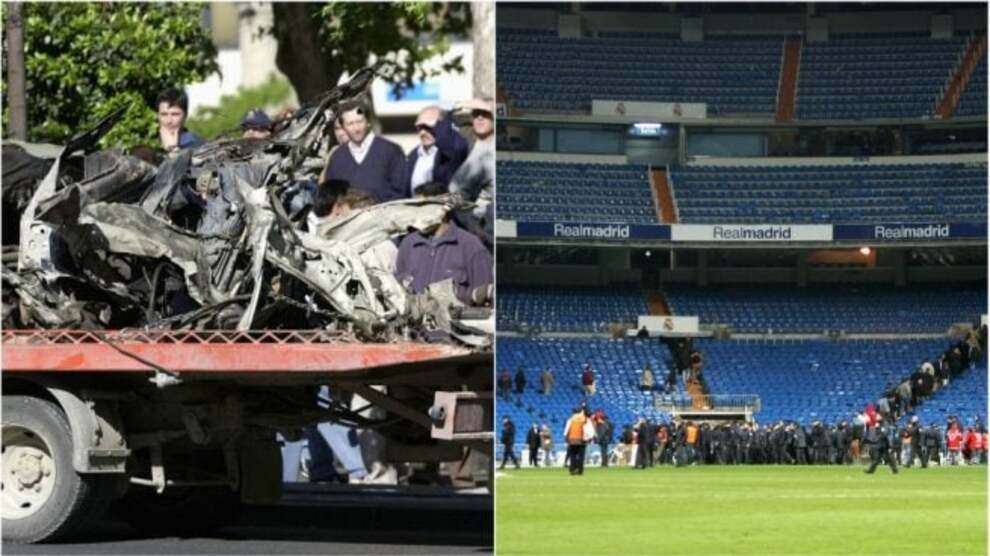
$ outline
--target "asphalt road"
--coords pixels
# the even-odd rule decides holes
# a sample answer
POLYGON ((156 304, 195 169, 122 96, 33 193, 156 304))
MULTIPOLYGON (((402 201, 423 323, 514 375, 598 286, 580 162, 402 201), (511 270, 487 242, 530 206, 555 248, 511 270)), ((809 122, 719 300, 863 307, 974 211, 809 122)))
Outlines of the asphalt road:
POLYGON ((481 493, 431 493, 415 489, 366 488, 359 492, 344 488, 313 485, 295 488, 285 494, 279 505, 245 507, 235 523, 206 537, 183 538, 176 537, 144 538, 125 523, 107 521, 67 544, 23 545, 3 544, 3 553, 32 555, 49 554, 271 554, 481 554, 492 552, 493 532, 492 496, 481 493))

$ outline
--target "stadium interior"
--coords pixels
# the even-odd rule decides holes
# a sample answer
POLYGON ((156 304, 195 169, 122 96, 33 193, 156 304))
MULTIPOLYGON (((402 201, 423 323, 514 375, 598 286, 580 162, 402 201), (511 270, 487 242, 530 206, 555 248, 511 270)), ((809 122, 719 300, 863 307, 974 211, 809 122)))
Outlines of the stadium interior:
MULTIPOLYGON (((850 420, 885 391, 982 325, 987 313, 987 4, 506 4, 498 5, 498 317, 497 372, 524 370, 528 385, 497 399, 497 417, 509 416, 523 432, 532 423, 547 423, 558 438, 568 414, 585 398, 579 375, 586 364, 595 370, 598 388, 587 405, 605 410, 619 429, 639 417, 812 422, 850 420), (702 391, 680 380, 663 389, 673 356, 657 335, 689 336, 704 358, 702 391), (681 333, 680 324, 636 338, 640 317, 698 317, 696 329, 681 333), (658 384, 651 392, 640 389, 641 369, 649 363, 658 384), (553 370, 555 383, 550 396, 541 392, 540 371, 553 370)), ((987 358, 982 358, 907 414, 943 426, 948 416, 987 421, 987 358)))

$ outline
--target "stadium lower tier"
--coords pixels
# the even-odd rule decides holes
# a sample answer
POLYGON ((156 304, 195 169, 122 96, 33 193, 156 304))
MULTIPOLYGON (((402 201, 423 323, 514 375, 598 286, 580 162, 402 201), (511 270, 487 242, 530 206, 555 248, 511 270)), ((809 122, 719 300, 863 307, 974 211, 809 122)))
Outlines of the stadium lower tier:
MULTIPOLYGON (((832 423, 851 419, 869 403, 877 400, 886 387, 911 374, 927 356, 934 361, 950 343, 947 339, 928 340, 786 341, 696 341, 695 346, 704 353, 704 374, 712 394, 757 395, 762 409, 753 416, 760 423, 791 419, 805 424, 817 421, 832 423)), ((574 407, 585 399, 580 382, 580 372, 586 362, 596 371, 598 392, 587 400, 590 409, 604 409, 619 429, 641 415, 657 420, 667 420, 671 417, 656 410, 654 394, 639 391, 639 377, 643 364, 650 363, 659 386, 670 367, 668 349, 655 340, 558 339, 552 338, 502 338, 497 339, 497 364, 500 369, 524 368, 529 382, 525 392, 497 400, 497 417, 510 416, 522 432, 532 422, 547 423, 556 436, 574 407), (552 369, 557 383, 549 397, 539 393, 539 371, 547 367, 552 369)), ((916 412, 923 422, 944 423, 949 414, 968 419, 978 415, 986 423, 987 375, 984 359, 922 403, 916 412)))
POLYGON ((622 285, 611 287, 566 287, 500 287, 497 299, 497 322, 500 329, 511 329, 515 323, 538 327, 544 331, 569 332, 605 331, 610 323, 635 321, 637 316, 648 314, 647 298, 642 289, 635 285, 622 285))
MULTIPOLYGON (((703 324, 728 324, 737 332, 777 332, 820 333, 826 330, 841 330, 851 333, 944 333, 952 325, 960 321, 975 322, 984 311, 987 303, 985 282, 962 282, 933 285, 898 287, 886 285, 818 285, 801 288, 782 285, 764 286, 711 286, 703 288, 673 283, 664 285, 663 292, 673 315, 698 316, 703 324)), ((554 287, 500 287, 497 302, 497 322, 500 330, 510 330, 519 325, 537 327, 545 332, 606 332, 611 322, 635 323, 638 316, 648 314, 647 293, 638 286, 626 284, 607 287, 564 288, 554 287)))
MULTIPOLYGON (((596 340, 498 338, 497 343, 497 366, 500 374, 505 367, 513 377, 518 368, 523 368, 527 378, 527 385, 522 394, 512 393, 508 399, 499 397, 497 404, 497 416, 509 415, 520 429, 534 422, 550 424, 556 435, 573 410, 584 398, 581 382, 581 373, 585 364, 590 364, 595 371, 597 392, 591 404, 596 408, 602 408, 617 423, 631 422, 638 414, 657 419, 665 415, 654 408, 653 394, 639 389, 642 368, 647 364, 651 366, 657 386, 662 385, 669 369, 667 348, 656 341, 618 341, 596 340), (550 395, 542 395, 539 373, 546 368, 552 369, 555 383, 550 395)), ((670 393, 676 395, 682 393, 679 387, 670 393)))

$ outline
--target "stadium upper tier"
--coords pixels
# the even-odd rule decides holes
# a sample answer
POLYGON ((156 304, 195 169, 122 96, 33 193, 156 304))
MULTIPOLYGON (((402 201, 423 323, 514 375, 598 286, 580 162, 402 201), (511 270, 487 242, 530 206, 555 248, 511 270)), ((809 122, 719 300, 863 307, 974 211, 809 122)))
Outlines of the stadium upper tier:
POLYGON ((587 164, 499 160, 497 164, 499 184, 498 212, 501 219, 529 221, 583 221, 657 224, 657 219, 648 174, 648 167, 643 165, 587 164))
MULTIPOLYGON (((785 36, 707 36, 703 42, 684 42, 676 35, 654 33, 614 32, 579 38, 560 38, 554 30, 498 29, 498 78, 517 109, 534 112, 589 112, 593 99, 662 102, 707 102, 709 114, 771 116, 776 112, 785 36)), ((944 87, 949 83, 970 39, 961 35, 939 40, 923 34, 871 34, 867 35, 832 35, 827 42, 804 42, 800 56, 796 96, 797 119, 929 118, 934 114, 944 87)), ((986 114, 986 63, 984 58, 958 108, 957 115, 986 114)))
POLYGON ((680 221, 686 223, 832 223, 884 223, 985 221, 987 213, 987 164, 955 164, 936 164, 799 166, 710 166, 696 165, 671 167, 671 183, 680 221))
POLYGON ((802 49, 798 82, 797 113, 799 119, 918 118, 933 115, 942 89, 950 80, 966 44, 966 38, 934 39, 926 35, 831 36, 827 42, 805 42, 802 49))
MULTIPOLYGON (((561 427, 573 410, 584 398, 581 382, 581 373, 586 362, 596 371, 596 385, 598 392, 588 403, 592 409, 603 408, 617 426, 631 422, 639 415, 646 415, 656 420, 664 415, 655 409, 652 394, 642 392, 639 387, 643 365, 650 364, 658 387, 662 385, 668 372, 667 361, 669 354, 667 348, 656 341, 546 338, 537 339, 499 338, 497 342, 498 356, 497 364, 499 373, 507 367, 513 377, 518 367, 523 367, 528 383, 523 395, 512 393, 509 400, 499 399, 497 405, 498 418, 508 414, 517 425, 517 429, 524 431, 533 421, 550 423, 554 434, 559 440, 561 427), (549 397, 541 394, 540 373, 544 368, 552 368, 556 384, 549 397)), ((683 395, 683 391, 678 387, 671 395, 683 395)))
POLYGON ((627 285, 608 288, 548 287, 536 287, 520 288, 500 285, 496 308, 497 322, 499 329, 510 329, 514 323, 538 327, 547 332, 573 332, 606 331, 611 322, 635 322, 637 316, 648 314, 647 297, 637 285, 627 285))
MULTIPOLYGON (((895 384, 912 373, 926 356, 933 361, 949 345, 945 339, 931 340, 864 341, 698 341, 695 345, 705 353, 705 376, 712 395, 754 394, 760 397, 762 409, 754 417, 761 423, 795 419, 807 424, 817 420, 832 423, 849 419, 879 397, 888 384, 895 384)), ((643 363, 651 363, 658 384, 662 384, 669 360, 667 349, 656 341, 498 338, 498 365, 514 371, 521 365, 527 372, 529 383, 525 394, 498 400, 497 414, 511 416, 521 432, 533 421, 549 423, 559 442, 560 428, 575 405, 583 399, 580 383, 580 369, 589 362, 596 371, 599 392, 587 402, 591 409, 603 408, 618 428, 633 421, 637 415, 666 418, 655 409, 654 397, 637 389, 643 363), (538 394, 538 373, 544 366, 554 369, 556 384, 551 397, 538 394)), ((924 423, 944 423, 948 414, 966 418, 987 415, 985 359, 922 403, 917 412, 924 423)))
POLYGON ((987 98, 988 83, 987 72, 987 53, 984 51, 961 97, 955 113, 956 116, 976 116, 981 115, 986 116, 988 111, 987 98))
POLYGON ((711 113, 773 114, 776 109, 776 99, 783 40, 777 37, 713 37, 702 43, 684 43, 678 36, 646 33, 604 33, 594 38, 564 39, 549 31, 498 29, 497 49, 499 79, 519 109, 533 111, 590 111, 592 99, 664 102, 706 102, 711 113))
POLYGON ((779 286, 715 286, 702 288, 678 284, 669 284, 664 287, 665 298, 674 314, 699 316, 702 323, 717 323, 730 324, 736 332, 795 332, 820 333, 825 330, 844 330, 850 333, 943 333, 953 324, 961 321, 976 322, 987 306, 986 283, 964 283, 951 285, 897 288, 889 285, 821 286, 802 288, 779 286))

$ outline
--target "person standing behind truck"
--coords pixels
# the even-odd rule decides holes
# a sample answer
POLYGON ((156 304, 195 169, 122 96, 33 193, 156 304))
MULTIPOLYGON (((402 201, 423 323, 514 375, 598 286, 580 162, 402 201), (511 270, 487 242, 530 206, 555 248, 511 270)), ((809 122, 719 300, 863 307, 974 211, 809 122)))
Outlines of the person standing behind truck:
POLYGON ((171 152, 187 148, 196 147, 204 142, 201 138, 184 127, 188 114, 188 96, 180 90, 175 88, 169 88, 162 91, 157 97, 155 106, 159 128, 159 136, 161 147, 165 152, 171 152))
POLYGON ((330 156, 325 178, 347 180, 352 186, 369 194, 379 203, 409 197, 404 154, 399 146, 392 142, 377 136, 372 130, 367 116, 368 110, 358 102, 350 102, 341 106, 339 119, 349 139, 346 146, 338 149, 330 156))

